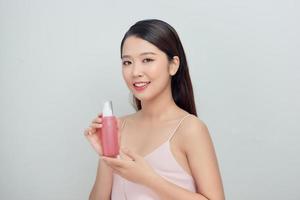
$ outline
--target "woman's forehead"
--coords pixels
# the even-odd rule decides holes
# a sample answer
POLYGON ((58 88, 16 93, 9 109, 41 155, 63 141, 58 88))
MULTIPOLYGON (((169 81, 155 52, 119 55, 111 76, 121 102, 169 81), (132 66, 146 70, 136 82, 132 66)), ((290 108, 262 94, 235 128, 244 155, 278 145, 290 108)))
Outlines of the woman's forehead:
POLYGON ((162 53, 156 46, 149 42, 143 39, 136 37, 128 37, 125 41, 123 46, 122 53, 122 57, 133 56, 141 56, 149 54, 156 55, 162 53))

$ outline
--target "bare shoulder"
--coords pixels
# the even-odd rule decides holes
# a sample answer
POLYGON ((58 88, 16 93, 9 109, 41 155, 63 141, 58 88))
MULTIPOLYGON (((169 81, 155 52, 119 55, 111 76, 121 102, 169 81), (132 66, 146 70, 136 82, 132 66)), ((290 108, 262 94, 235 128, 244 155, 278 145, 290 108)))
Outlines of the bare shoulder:
POLYGON ((208 134, 204 132, 208 132, 208 128, 204 121, 202 120, 198 117, 194 115, 191 115, 185 119, 182 124, 182 128, 183 134, 187 137, 197 137, 197 135, 204 134, 208 134))
POLYGON ((210 142, 210 136, 208 128, 204 121, 202 120, 198 117, 194 115, 192 115, 188 117, 182 122, 180 133, 181 134, 179 134, 184 144, 191 144, 191 143, 200 145, 201 143, 206 142, 210 142))

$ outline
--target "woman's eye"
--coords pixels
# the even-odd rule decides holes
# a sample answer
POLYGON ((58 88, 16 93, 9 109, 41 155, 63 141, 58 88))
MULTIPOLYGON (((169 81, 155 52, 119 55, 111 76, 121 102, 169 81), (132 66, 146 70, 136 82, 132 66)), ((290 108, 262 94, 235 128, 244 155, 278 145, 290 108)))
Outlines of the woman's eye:
POLYGON ((132 63, 129 61, 123 61, 122 65, 123 64, 124 65, 128 65, 132 63))
POLYGON ((155 60, 148 58, 144 59, 143 62, 147 62, 145 63, 150 62, 154 61, 155 60))

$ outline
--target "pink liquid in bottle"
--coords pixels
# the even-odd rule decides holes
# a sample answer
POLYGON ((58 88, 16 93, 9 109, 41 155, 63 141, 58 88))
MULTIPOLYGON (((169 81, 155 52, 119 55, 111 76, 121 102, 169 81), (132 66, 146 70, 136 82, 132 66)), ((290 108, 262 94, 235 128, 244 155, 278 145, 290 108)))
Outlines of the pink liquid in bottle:
POLYGON ((115 116, 113 115, 112 106, 112 102, 108 101, 104 103, 104 104, 102 116, 102 132, 101 136, 100 134, 103 153, 104 156, 112 157, 116 157, 119 153, 119 148, 118 133, 117 120, 115 116))

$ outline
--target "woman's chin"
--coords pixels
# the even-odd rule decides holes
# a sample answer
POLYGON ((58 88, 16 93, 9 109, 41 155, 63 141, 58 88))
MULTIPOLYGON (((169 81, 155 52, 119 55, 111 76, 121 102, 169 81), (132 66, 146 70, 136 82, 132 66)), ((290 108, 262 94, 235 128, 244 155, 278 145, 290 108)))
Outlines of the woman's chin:
POLYGON ((147 101, 151 99, 152 98, 148 96, 148 95, 140 93, 133 93, 134 97, 141 101, 147 101))

